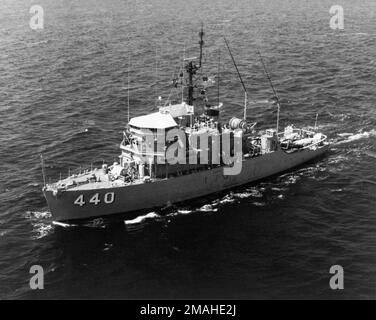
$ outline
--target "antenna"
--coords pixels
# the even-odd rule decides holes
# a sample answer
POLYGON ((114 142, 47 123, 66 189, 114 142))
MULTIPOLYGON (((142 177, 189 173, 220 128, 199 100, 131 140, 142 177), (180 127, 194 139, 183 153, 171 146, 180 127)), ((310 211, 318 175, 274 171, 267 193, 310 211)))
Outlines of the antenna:
POLYGON ((43 156, 44 155, 40 154, 41 162, 42 171, 43 179, 44 187, 46 187, 46 178, 45 174, 44 161, 43 156))
POLYGON ((228 43, 226 38, 224 36, 224 40, 235 67, 239 78, 244 90, 245 96, 244 109, 244 113, 243 117, 245 121, 246 120, 247 104, 247 90, 243 81, 240 73, 234 58, 231 51, 228 43))
POLYGON ((184 42, 183 54, 182 67, 181 72, 183 75, 181 78, 182 84, 181 88, 182 92, 181 90, 182 104, 184 101, 184 69, 185 53, 185 44, 184 42))
POLYGON ((200 49, 199 66, 199 68, 201 68, 202 62, 202 51, 204 43, 203 38, 204 34, 203 27, 203 23, 201 23, 201 31, 199 32, 200 42, 199 40, 200 49))
POLYGON ((218 57, 218 71, 217 80, 218 78, 217 83, 217 98, 218 106, 219 108, 220 92, 220 50, 219 48, 218 57))
POLYGON ((316 131, 317 129, 317 123, 318 117, 318 113, 317 111, 316 116, 314 128, 316 131))
POLYGON ((269 73, 264 63, 263 59, 259 50, 257 50, 257 52, 260 58, 260 60, 263 66, 264 71, 268 79, 273 92, 275 99, 276 97, 277 107, 277 123, 276 128, 277 134, 278 136, 279 126, 279 121, 280 107, 279 98, 277 93, 274 87, 269 73))
POLYGON ((158 48, 156 45, 155 56, 155 65, 156 77, 155 94, 155 105, 157 105, 158 98, 157 95, 157 89, 158 73, 158 51, 157 53, 158 48))
POLYGON ((130 88, 129 90, 130 84, 130 53, 128 56, 128 67, 127 76, 128 80, 127 91, 127 102, 128 108, 127 112, 128 122, 129 124, 130 118, 130 88))

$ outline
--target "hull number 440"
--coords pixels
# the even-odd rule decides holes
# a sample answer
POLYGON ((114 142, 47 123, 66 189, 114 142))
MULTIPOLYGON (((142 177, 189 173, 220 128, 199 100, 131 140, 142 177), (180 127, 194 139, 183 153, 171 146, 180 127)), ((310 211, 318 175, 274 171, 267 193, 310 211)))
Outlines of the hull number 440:
MULTIPOLYGON (((103 201, 105 204, 109 204, 113 203, 115 198, 115 194, 112 192, 108 193, 106 193, 102 200, 99 193, 94 194, 88 201, 90 204, 97 205, 103 201)), ((86 203, 83 193, 77 197, 77 198, 74 202, 74 204, 79 206, 81 207, 85 205, 86 203)))

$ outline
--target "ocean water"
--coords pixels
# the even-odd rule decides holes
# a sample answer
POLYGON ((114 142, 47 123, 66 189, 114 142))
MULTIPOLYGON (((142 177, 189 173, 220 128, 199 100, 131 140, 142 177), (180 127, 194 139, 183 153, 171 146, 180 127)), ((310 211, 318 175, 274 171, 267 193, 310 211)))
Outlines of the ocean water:
MULTIPOLYGON (((231 298, 376 299, 376 293, 376 143, 376 35, 376 1, 304 1, 298 0, 238 1, 212 0, 207 1, 47 0, 32 1, 0 0, 0 299, 77 298, 231 298), (223 120, 242 115, 243 92, 221 37, 226 34, 249 91, 250 101, 248 117, 262 128, 275 126, 275 108, 270 102, 272 94, 256 53, 260 48, 282 101, 281 124, 313 125, 318 111, 318 127, 329 136, 333 146, 325 156, 289 172, 225 193, 147 213, 132 220, 97 219, 80 225, 53 223, 41 190, 43 185, 39 155, 43 152, 48 178, 54 180, 72 168, 113 161, 119 155, 119 145, 127 118, 127 69, 130 56, 130 115, 135 116, 153 111, 156 97, 168 98, 170 91, 170 80, 180 67, 182 56, 198 55, 198 32, 202 22, 205 28, 204 71, 216 75, 219 48, 221 52, 220 100, 224 103, 223 120), (345 289, 333 291, 329 288, 330 266, 339 264, 344 268, 345 289), (42 265, 45 272, 45 289, 32 291, 29 286, 31 265, 42 265), (331 30, 329 8, 334 4, 343 5, 345 18, 343 30, 331 30), (44 29, 31 30, 29 9, 35 3, 44 8, 44 29)), ((179 93, 174 93, 171 98, 179 100, 179 93)))

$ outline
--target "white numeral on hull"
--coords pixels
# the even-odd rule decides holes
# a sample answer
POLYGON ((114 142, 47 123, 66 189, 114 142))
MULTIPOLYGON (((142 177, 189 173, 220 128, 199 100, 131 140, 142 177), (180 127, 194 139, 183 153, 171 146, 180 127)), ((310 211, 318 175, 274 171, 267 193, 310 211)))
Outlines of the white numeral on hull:
MULTIPOLYGON (((115 196, 114 192, 109 192, 111 193, 106 193, 104 196, 104 203, 106 204, 110 204, 114 202, 115 196)), ((90 198, 89 203, 96 205, 97 205, 101 202, 99 193, 96 193, 90 198)), ((78 196, 78 197, 74 202, 75 205, 79 205, 81 207, 85 205, 86 203, 84 199, 84 195, 82 194, 78 196)))
POLYGON ((114 193, 112 192, 110 193, 106 193, 104 197, 104 201, 106 204, 110 204, 113 203, 114 199, 114 193))
POLYGON ((75 200, 74 204, 77 205, 81 206, 85 205, 84 199, 83 195, 81 195, 75 200))
POLYGON ((98 205, 98 203, 100 203, 99 195, 97 192, 89 201, 89 202, 95 204, 93 205, 98 205))

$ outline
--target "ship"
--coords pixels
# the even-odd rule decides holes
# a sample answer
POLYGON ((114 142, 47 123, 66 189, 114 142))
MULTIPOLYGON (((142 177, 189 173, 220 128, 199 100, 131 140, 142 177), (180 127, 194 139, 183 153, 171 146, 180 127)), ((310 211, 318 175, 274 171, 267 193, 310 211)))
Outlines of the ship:
POLYGON ((273 91, 273 102, 277 109, 276 127, 258 130, 257 123, 250 122, 247 116, 248 94, 227 39, 223 38, 244 91, 244 111, 242 117, 233 116, 228 122, 221 119, 221 110, 225 107, 218 100, 214 104, 209 101, 207 92, 217 80, 219 90, 219 62, 217 78, 205 75, 201 72, 203 59, 204 32, 202 27, 199 36, 199 57, 183 57, 180 72, 171 82, 171 87, 181 91, 182 99, 176 103, 158 101, 154 112, 129 119, 129 90, 128 94, 128 120, 120 146, 119 160, 110 164, 104 163, 99 167, 73 174, 54 182, 46 183, 43 158, 42 167, 44 181, 43 192, 54 221, 86 220, 120 214, 125 219, 134 217, 137 212, 165 207, 218 193, 260 180, 292 169, 324 154, 330 146, 326 135, 317 131, 317 125, 300 128, 290 124, 280 131, 279 124, 280 100, 261 55, 258 51, 264 70, 273 91))

